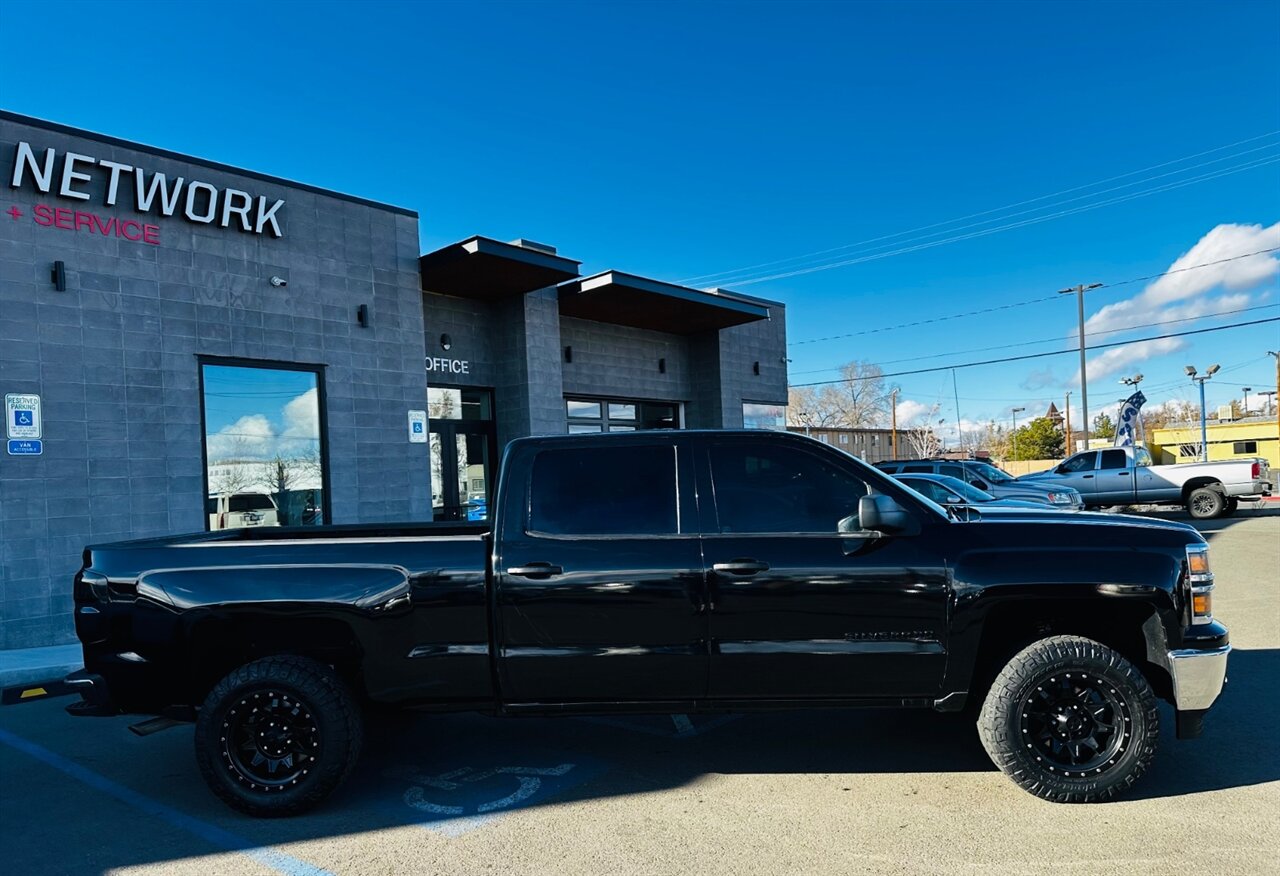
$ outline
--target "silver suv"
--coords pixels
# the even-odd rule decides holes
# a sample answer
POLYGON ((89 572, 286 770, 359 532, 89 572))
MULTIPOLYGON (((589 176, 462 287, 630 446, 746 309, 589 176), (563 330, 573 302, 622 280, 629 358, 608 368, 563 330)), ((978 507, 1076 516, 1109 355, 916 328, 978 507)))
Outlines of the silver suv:
POLYGON ((992 464, 981 460, 955 460, 934 459, 930 460, 901 460, 877 462, 876 467, 892 475, 912 473, 933 474, 957 478, 1000 499, 1014 499, 1034 502, 1063 510, 1081 510, 1084 506, 1081 494, 1073 488, 1018 480, 992 464))

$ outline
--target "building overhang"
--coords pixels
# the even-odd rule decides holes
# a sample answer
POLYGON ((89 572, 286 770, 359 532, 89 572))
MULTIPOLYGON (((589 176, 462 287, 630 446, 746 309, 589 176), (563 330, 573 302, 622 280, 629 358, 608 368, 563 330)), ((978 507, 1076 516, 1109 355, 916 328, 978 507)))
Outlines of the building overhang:
POLYGON ((527 293, 559 284, 578 276, 580 262, 558 256, 553 252, 476 236, 421 256, 420 268, 423 291, 477 300, 494 300, 527 293))
POLYGON ((720 291, 704 291, 615 271, 605 272, 565 283, 558 290, 561 315, 675 334, 690 334, 727 328, 769 318, 769 306, 760 300, 742 298, 720 291))

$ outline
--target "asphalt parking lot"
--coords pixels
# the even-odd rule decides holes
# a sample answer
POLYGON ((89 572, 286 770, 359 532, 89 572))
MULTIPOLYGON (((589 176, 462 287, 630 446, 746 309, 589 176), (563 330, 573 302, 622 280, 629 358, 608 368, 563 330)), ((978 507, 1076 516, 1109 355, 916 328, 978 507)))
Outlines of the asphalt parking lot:
POLYGON ((601 873, 1158 873, 1183 872, 1280 873, 1280 700, 1280 508, 1200 524, 1213 547, 1217 614, 1233 631, 1229 683, 1197 741, 1176 741, 1167 707, 1160 753, 1150 774, 1123 801, 1091 806, 1056 806, 1028 795, 1003 778, 986 758, 971 726, 959 718, 924 712, 834 711, 697 718, 662 716, 615 719, 492 719, 479 716, 391 715, 371 720, 364 759, 354 778, 320 811, 290 820, 254 820, 228 810, 207 791, 195 768, 189 726, 138 739, 126 729, 131 719, 72 719, 59 699, 0 709, 0 834, 4 871, 15 874, 146 873, 182 874, 601 873))

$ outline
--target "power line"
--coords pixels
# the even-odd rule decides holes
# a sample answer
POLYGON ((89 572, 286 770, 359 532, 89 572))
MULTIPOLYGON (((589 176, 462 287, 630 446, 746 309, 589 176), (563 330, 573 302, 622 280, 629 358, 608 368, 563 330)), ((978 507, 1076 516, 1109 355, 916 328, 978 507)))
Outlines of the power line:
MULTIPOLYGON (((1026 360, 1078 353, 1078 348, 1036 353, 964 363, 958 363, 913 370, 885 373, 863 377, 846 378, 797 384, 792 384, 789 388, 800 388, 847 383, 865 380, 947 371, 953 368, 964 368, 1026 360)), ((1280 317, 1269 318, 1143 338, 1086 346, 1087 350, 1096 350, 1160 340, 1201 334, 1280 321, 1280 317)))
POLYGON ((947 244, 986 236, 1096 209, 1167 191, 1280 162, 1280 155, 1256 160, 1234 167, 1110 199, 1012 223, 892 250, 763 276, 734 279, 731 283, 735 286, 746 286, 858 264, 931 248, 947 244))
MULTIPOLYGON (((789 343, 789 347, 842 339, 889 331, 986 314, 1060 299, 1056 292, 1054 295, 1012 303, 930 319, 832 336, 802 340, 789 343)), ((1102 284, 1099 289, 1112 288, 1161 277, 1171 274, 1179 273, 1273 252, 1280 251, 1280 247, 1273 247, 1187 267, 1173 269, 1158 274, 1102 284)))
MULTIPOLYGON (((1214 313, 1133 325, 1093 332, 1086 332, 1086 337, 1094 337, 1146 328, 1203 320, 1280 307, 1280 304, 1266 304, 1214 313)), ((895 360, 886 360, 878 364, 885 365, 908 361, 917 361, 950 356, 1029 346, 1037 344, 1061 341, 1061 336, 1030 341, 984 347, 919 356, 907 357, 895 360)), ((793 372, 797 375, 820 373, 837 370, 842 366, 834 366, 810 371, 793 372)))
POLYGON ((1165 162, 1041 196, 970 214, 952 219, 844 245, 834 247, 798 256, 790 257, 730 270, 701 274, 678 282, 684 283, 700 282, 712 278, 743 273, 765 267, 811 258, 952 224, 1049 199, 1187 161, 1195 158, 1236 147, 1280 134, 1277 130, 1165 162))

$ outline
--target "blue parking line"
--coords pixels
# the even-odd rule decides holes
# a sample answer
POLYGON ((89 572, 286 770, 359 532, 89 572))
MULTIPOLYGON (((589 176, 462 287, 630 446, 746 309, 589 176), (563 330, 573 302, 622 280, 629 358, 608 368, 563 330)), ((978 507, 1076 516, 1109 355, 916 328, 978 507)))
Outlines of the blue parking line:
POLYGON ((189 815, 111 780, 43 747, 0 728, 0 742, 124 803, 166 822, 214 845, 243 855, 266 867, 288 876, 334 876, 330 872, 269 847, 263 847, 233 833, 189 815))

